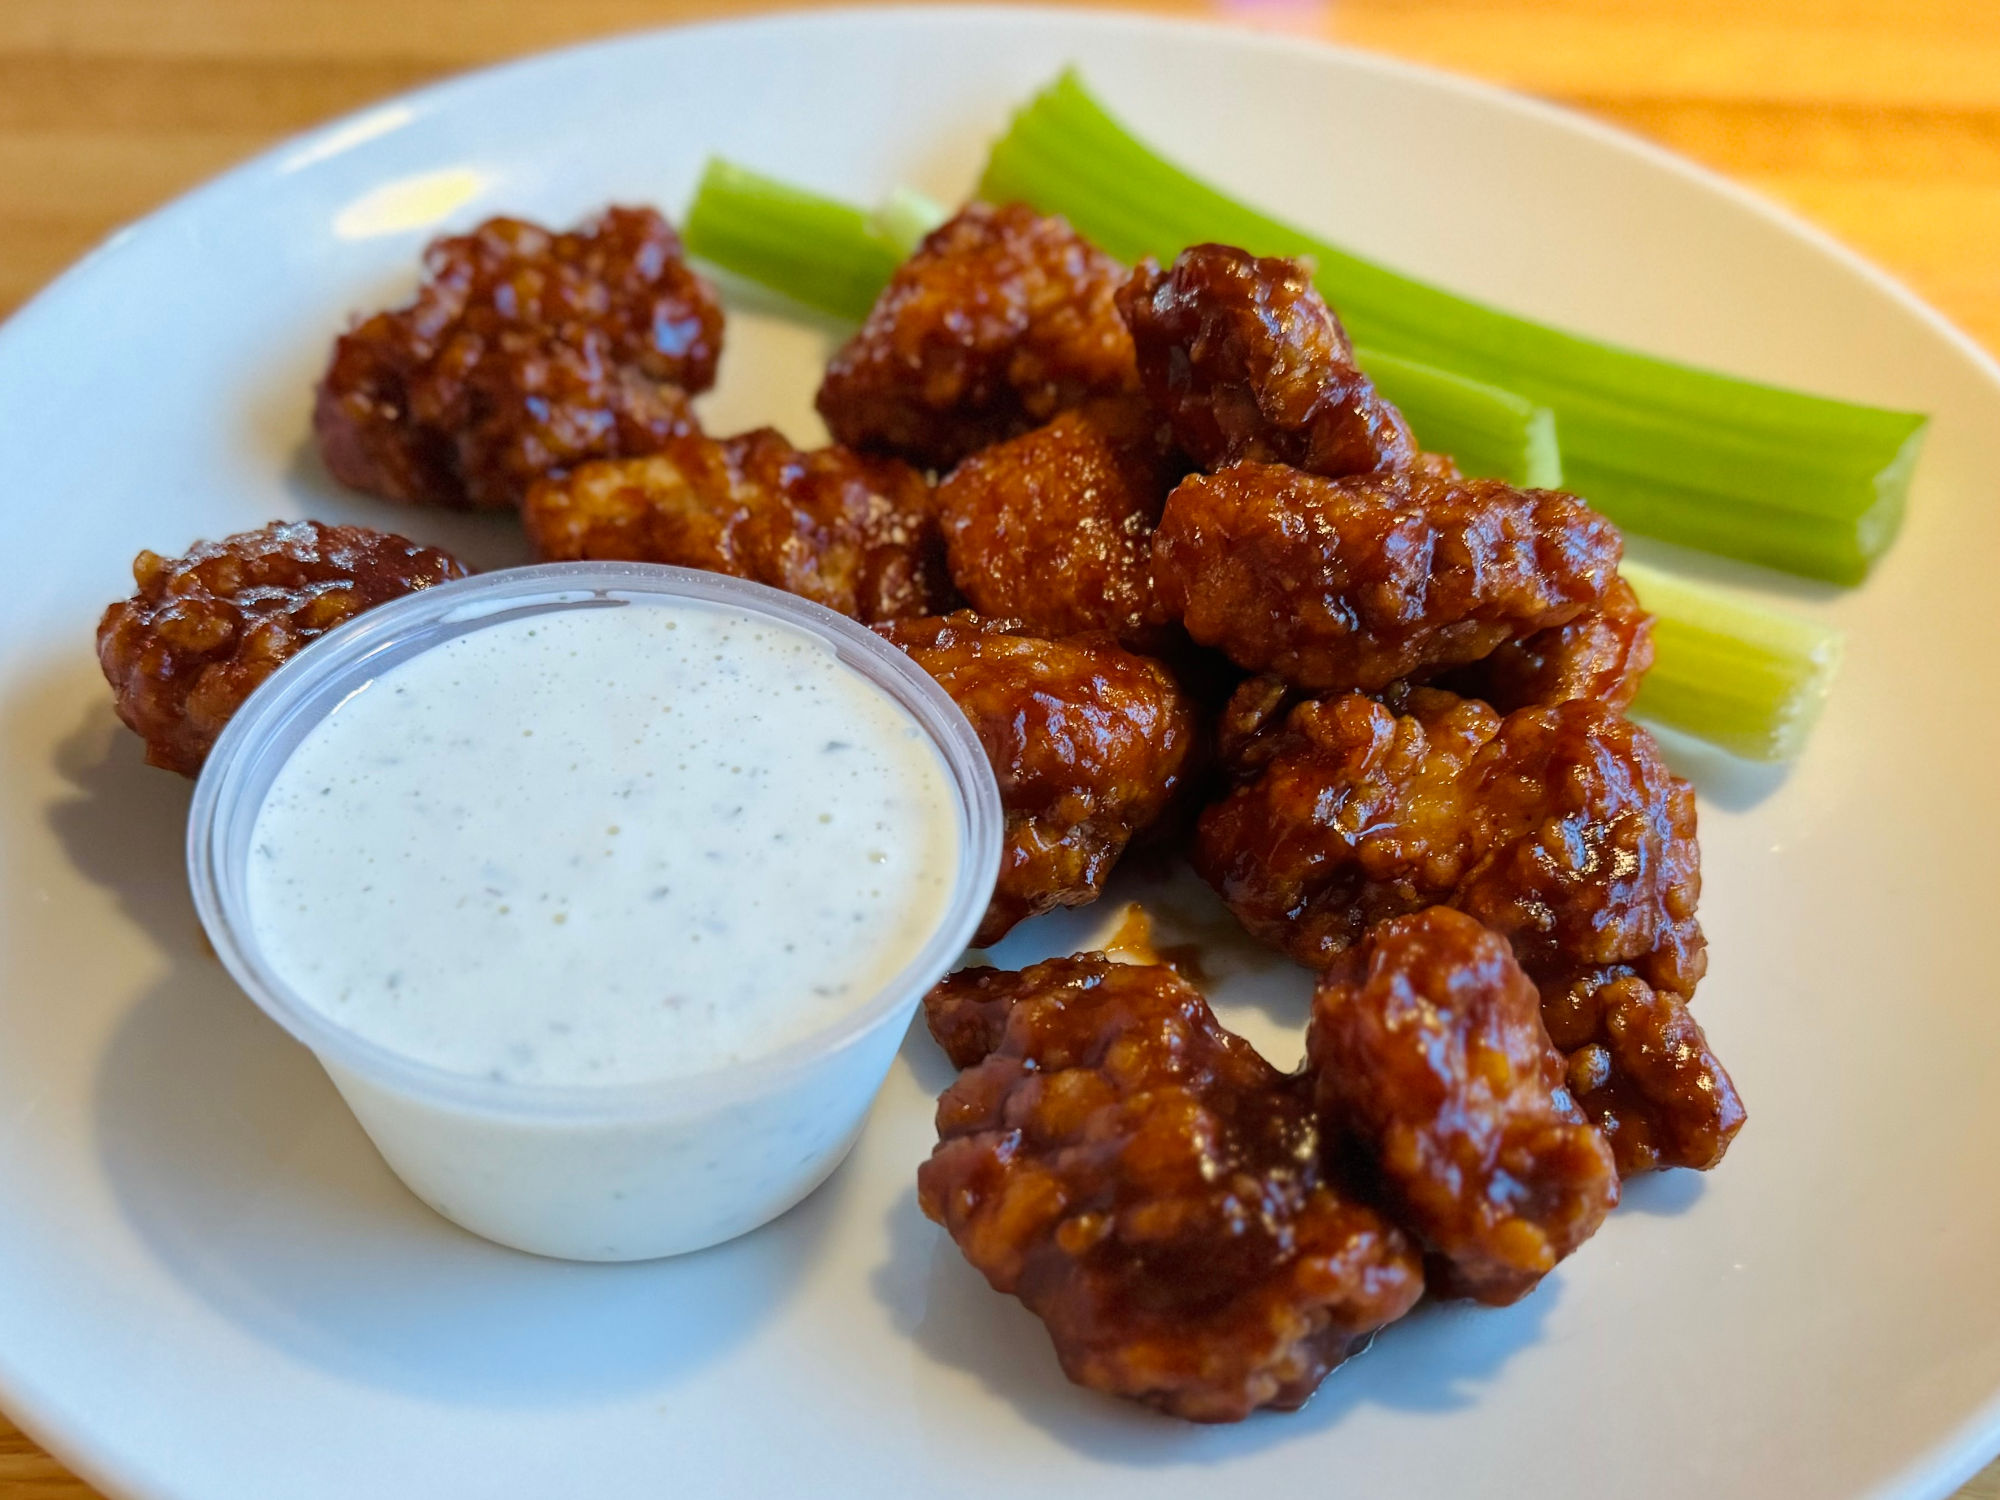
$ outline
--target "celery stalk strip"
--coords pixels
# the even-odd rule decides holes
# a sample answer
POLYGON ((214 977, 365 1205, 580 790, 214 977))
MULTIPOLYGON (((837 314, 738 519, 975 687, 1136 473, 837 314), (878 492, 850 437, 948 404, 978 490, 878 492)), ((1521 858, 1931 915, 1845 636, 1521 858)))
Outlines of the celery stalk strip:
POLYGON ((1548 488, 1560 487, 1564 478, 1555 417, 1550 409, 1509 391, 1378 350, 1356 346, 1355 359, 1383 395, 1403 412, 1423 449, 1450 455, 1468 475, 1499 477, 1521 486, 1548 488))
POLYGON ((1160 157, 1102 108, 1072 69, 1030 101, 992 149, 979 191, 993 201, 1021 200, 1064 216, 1115 256, 1169 258, 1190 243, 1222 240, 1265 254, 1312 257, 1320 286, 1361 345, 1501 388, 1554 411, 1568 484, 1625 526, 1678 542, 1845 584, 1859 581, 1896 535, 1925 417, 1825 398, 1688 367, 1536 324, 1400 275, 1245 206, 1160 157))
MULTIPOLYGON (((863 317, 897 262, 891 245, 911 248, 937 222, 941 210, 918 195, 900 189, 874 215, 721 160, 710 161, 684 223, 690 251, 721 267, 817 309, 853 319, 863 317)), ((1563 481, 1554 418, 1547 408, 1507 391, 1389 353, 1357 350, 1357 357, 1387 398, 1403 410, 1420 442, 1430 450, 1450 454, 1470 475, 1502 477, 1516 484, 1551 487, 1563 481)))
POLYGON ((1796 758, 1820 715, 1842 656, 1843 637, 1837 629, 1773 608, 1756 600, 1627 560, 1621 569, 1643 606, 1655 616, 1656 661, 1632 710, 1634 715, 1690 734, 1750 760, 1773 762, 1796 758))
POLYGON ((690 252, 723 268, 770 287, 810 307, 856 321, 864 317, 903 255, 862 210, 712 158, 706 167, 684 221, 683 237, 690 252))

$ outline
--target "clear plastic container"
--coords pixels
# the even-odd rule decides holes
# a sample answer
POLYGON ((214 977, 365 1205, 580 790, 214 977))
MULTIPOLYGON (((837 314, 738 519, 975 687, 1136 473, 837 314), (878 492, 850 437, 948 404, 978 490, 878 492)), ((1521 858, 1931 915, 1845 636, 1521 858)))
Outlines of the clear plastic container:
POLYGON ((958 958, 986 908, 997 871, 1003 818, 992 772, 973 730, 950 698, 901 652, 858 624, 792 595, 719 575, 642 563, 563 563, 497 572, 434 588, 378 607, 314 643, 258 689, 219 738, 195 790, 187 843, 195 906, 218 954, 242 987, 281 1026, 313 1051, 389 1165, 422 1200, 466 1229, 520 1250, 569 1259, 630 1261, 691 1251, 751 1230, 803 1198, 839 1164, 857 1136, 923 992, 958 958), (945 916, 919 953, 888 986, 834 1024, 770 1054, 673 1080, 601 1087, 511 1083, 451 1072, 392 1051, 343 1027, 293 991, 262 956, 247 900, 246 869, 256 817, 279 769, 308 733, 351 692, 397 663, 466 632, 529 612, 680 601, 721 605, 788 624, 826 640, 840 660, 897 702, 937 747, 960 821, 960 868, 945 916))

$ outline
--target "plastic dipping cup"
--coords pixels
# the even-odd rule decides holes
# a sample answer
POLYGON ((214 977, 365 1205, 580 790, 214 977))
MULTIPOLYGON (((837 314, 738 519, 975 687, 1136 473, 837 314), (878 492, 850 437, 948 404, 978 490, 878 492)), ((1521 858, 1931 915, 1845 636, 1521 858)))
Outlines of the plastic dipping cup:
POLYGON ((580 1260, 641 1260, 695 1250, 755 1229, 803 1198, 835 1169, 853 1144, 923 993, 961 954, 986 907, 997 872, 1003 819, 992 771, 970 726, 947 694, 901 652, 858 624, 794 596, 732 578, 673 567, 620 563, 564 563, 497 572, 437 587, 378 607, 315 642, 264 683, 231 721, 205 765, 192 804, 187 846, 195 906, 217 952, 236 980, 277 1023, 312 1050, 387 1163, 419 1197, 449 1219, 488 1239, 537 1254, 580 1260), (388 1048, 347 1028, 296 994, 261 952, 247 887, 253 831, 267 794, 293 750, 344 698, 389 669, 454 637, 527 614, 584 607, 640 607, 674 601, 720 606, 807 632, 901 708, 936 747, 958 822, 958 870, 941 919, 915 956, 887 985, 822 1028, 773 1052, 658 1081, 603 1085, 508 1082, 447 1069, 388 1048))

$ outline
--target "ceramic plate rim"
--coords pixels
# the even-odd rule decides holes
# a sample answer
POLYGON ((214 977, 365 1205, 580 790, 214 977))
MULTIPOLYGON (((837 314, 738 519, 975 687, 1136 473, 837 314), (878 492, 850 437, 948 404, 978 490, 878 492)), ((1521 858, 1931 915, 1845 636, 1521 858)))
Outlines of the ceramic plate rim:
MULTIPOLYGON (((907 18, 927 25, 988 24, 999 18, 1027 28, 1048 25, 1206 37, 1239 51, 1337 58, 1344 66, 1450 93, 1495 109, 1539 120, 1667 172, 1724 200, 1844 268, 1918 320, 2000 395, 2000 360, 1898 277, 1791 209, 1712 169, 1618 125, 1547 100, 1439 67, 1357 47, 1205 19, 1085 6, 982 4, 849 5, 761 11, 755 14, 630 28, 451 72, 429 83, 390 95, 279 139, 114 230, 73 261, 0 322, 0 362, 33 333, 35 324, 90 294, 95 276, 114 268, 120 251, 267 179, 328 158, 550 64, 617 52, 675 35, 734 33, 749 47, 765 31, 907 18), (392 110, 406 113, 378 131, 359 128, 392 110)), ((155 1475, 122 1473, 108 1457, 101 1460, 86 1424, 63 1421, 26 1364, 0 1346, 0 1406, 16 1426, 88 1483, 111 1494, 140 1493, 155 1475)), ((1981 1470, 2000 1449, 2000 1388, 1956 1429, 1886 1480, 1877 1493, 1910 1496, 1945 1496, 1981 1470)))

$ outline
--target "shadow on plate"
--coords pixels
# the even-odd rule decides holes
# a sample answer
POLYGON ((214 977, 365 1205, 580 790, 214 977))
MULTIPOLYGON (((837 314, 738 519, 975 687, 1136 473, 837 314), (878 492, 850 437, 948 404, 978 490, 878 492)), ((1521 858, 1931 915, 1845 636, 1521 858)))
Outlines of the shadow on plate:
POLYGON ((172 1276, 251 1336, 344 1377, 446 1402, 546 1408, 695 1379, 785 1305, 834 1212, 842 1174, 781 1221, 730 1245, 667 1262, 604 1266, 551 1262, 492 1246, 450 1225, 417 1202, 383 1165, 310 1055, 265 1018, 229 979, 203 941, 186 892, 181 842, 190 784, 143 764, 137 739, 116 725, 106 700, 77 683, 74 671, 19 694, 4 707, 13 739, 59 710, 74 727, 38 730, 67 789, 47 808, 48 825, 79 872, 109 891, 158 948, 165 971, 123 1016, 100 1060, 94 1087, 95 1149, 125 1218, 172 1276))
POLYGON ((1657 1217, 1674 1217, 1691 1210, 1701 1199, 1706 1189, 1706 1174, 1690 1170, 1669 1170, 1648 1173, 1631 1179, 1622 1185, 1619 1212, 1657 1217))
POLYGON ((919 1005, 899 1051, 899 1061, 907 1069, 920 1090, 929 1099, 935 1099, 951 1086, 959 1073, 929 1034, 923 1010, 919 1005))
POLYGON ((1540 1340, 1543 1320, 1561 1292, 1561 1275, 1553 1276, 1532 1296, 1508 1310, 1429 1302, 1381 1334, 1369 1349, 1333 1372, 1307 1407, 1296 1413, 1261 1413, 1238 1425, 1209 1427, 1185 1423, 1072 1384, 1062 1372, 1042 1324, 1014 1298, 995 1293, 962 1257, 943 1231, 923 1217, 912 1191, 898 1198, 889 1223, 890 1256, 871 1278, 875 1293, 898 1327, 936 1365, 965 1374, 1064 1445, 1099 1462, 1146 1467, 1219 1463, 1326 1431, 1363 1404, 1419 1412, 1449 1411, 1470 1405, 1514 1354, 1540 1340))
POLYGON ((1778 791, 1788 779, 1792 768, 1789 763, 1763 764, 1739 759, 1710 744, 1666 728, 1649 724, 1669 769, 1693 784, 1699 801, 1732 812, 1750 811, 1778 791))

